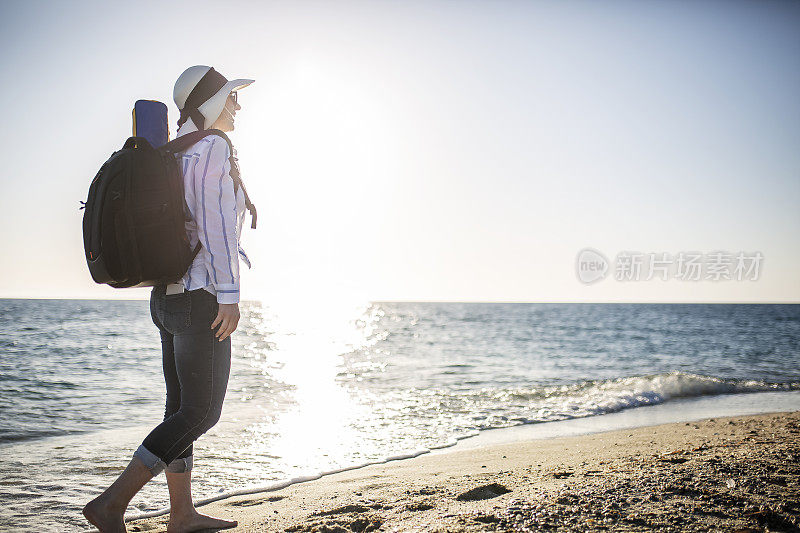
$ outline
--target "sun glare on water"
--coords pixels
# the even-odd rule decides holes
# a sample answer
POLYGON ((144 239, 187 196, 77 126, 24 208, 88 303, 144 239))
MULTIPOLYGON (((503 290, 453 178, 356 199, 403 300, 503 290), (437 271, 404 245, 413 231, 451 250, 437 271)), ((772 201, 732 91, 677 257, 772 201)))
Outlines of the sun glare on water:
POLYGON ((269 338, 273 350, 267 351, 264 359, 250 359, 251 365, 262 368, 266 378, 285 387, 283 392, 288 408, 270 412, 269 421, 254 424, 248 429, 251 437, 244 445, 248 454, 276 456, 299 475, 310 474, 309 465, 329 465, 333 469, 343 466, 328 458, 347 456, 356 441, 363 441, 363 435, 358 435, 356 422, 370 417, 369 400, 354 395, 339 377, 343 371, 342 355, 364 347, 373 341, 374 320, 370 318, 374 306, 369 303, 330 297, 315 299, 297 299, 280 301, 252 310, 253 314, 262 316, 251 320, 255 335, 269 338))

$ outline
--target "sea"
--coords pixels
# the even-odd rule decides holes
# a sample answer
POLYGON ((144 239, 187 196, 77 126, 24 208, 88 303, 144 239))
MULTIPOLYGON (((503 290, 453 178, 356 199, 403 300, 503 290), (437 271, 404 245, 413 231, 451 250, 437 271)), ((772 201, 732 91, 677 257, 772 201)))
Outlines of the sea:
MULTIPOLYGON (((241 322, 233 337, 232 369, 221 421, 194 444, 193 492, 197 502, 301 482, 344 469, 442 451, 459 443, 479 442, 483 436, 524 427, 527 437, 557 436, 565 424, 585 424, 602 429, 605 422, 635 412, 639 424, 697 416, 692 401, 727 402, 735 411, 796 409, 800 402, 800 305, 438 303, 372 302, 357 304, 296 302, 279 307, 253 301, 241 303, 241 322)), ((79 531, 90 528, 80 513, 82 506, 108 486, 129 462, 135 449, 163 417, 165 396, 159 335, 150 317, 148 301, 52 300, 0 299, 0 531, 79 531)), ((151 481, 132 501, 127 516, 149 516, 165 512, 169 501, 164 474, 151 481)))

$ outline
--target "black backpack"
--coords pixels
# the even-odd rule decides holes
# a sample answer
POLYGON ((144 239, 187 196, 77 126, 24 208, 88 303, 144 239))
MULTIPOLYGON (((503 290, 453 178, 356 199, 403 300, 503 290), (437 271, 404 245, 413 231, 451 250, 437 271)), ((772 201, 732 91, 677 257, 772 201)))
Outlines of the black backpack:
POLYGON ((131 137, 102 166, 90 185, 87 200, 84 204, 83 231, 86 260, 94 282, 116 288, 156 286, 178 282, 187 271, 201 247, 200 243, 192 250, 185 228, 185 222, 191 220, 184 196, 183 178, 175 154, 185 150, 208 135, 218 135, 224 138, 230 149, 231 175, 236 189, 241 186, 252 218, 252 228, 256 227, 256 211, 248 196, 240 176, 229 138, 221 130, 201 130, 184 135, 158 148, 153 148, 144 137, 131 137))

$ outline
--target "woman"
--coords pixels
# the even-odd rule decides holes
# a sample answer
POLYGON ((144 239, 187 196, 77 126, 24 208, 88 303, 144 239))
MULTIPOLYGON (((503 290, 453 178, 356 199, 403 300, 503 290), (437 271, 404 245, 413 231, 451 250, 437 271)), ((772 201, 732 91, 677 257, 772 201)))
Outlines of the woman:
MULTIPOLYGON (((178 155, 183 175, 186 201, 192 220, 185 225, 192 249, 200 241, 202 248, 179 283, 153 288, 150 302, 151 318, 160 331, 167 396, 164 420, 142 442, 126 469, 112 485, 84 507, 83 514, 102 533, 126 532, 123 515, 132 497, 154 476, 165 469, 170 499, 169 532, 185 532, 213 528, 221 529, 235 527, 238 523, 203 515, 195 510, 191 495, 192 443, 215 424, 220 417, 230 369, 232 334, 239 322, 239 256, 251 266, 239 243, 247 199, 243 186, 235 187, 230 167, 237 164, 228 144, 221 136, 209 135, 178 155)), ((247 86, 255 80, 240 79, 229 81, 210 66, 194 66, 186 70, 175 83, 174 99, 181 113, 177 138, 200 128, 232 131, 238 104, 236 91, 247 86)))

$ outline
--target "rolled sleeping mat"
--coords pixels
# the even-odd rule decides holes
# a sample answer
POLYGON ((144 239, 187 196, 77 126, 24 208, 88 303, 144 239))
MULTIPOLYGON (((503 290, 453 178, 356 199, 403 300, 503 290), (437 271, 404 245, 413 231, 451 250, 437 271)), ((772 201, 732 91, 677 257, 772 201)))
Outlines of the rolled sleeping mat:
POLYGON ((139 100, 135 102, 133 110, 133 136, 145 137, 151 145, 155 148, 159 147, 167 143, 169 139, 168 116, 167 118, 168 108, 164 103, 153 100, 139 100))

